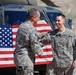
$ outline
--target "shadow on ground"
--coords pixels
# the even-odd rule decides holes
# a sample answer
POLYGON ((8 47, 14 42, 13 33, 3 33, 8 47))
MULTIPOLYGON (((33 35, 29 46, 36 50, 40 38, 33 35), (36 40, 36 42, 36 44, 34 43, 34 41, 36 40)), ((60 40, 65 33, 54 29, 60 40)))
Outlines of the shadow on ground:
MULTIPOLYGON (((16 68, 14 67, 12 68, 0 68, 0 75, 16 75, 16 68)), ((42 71, 38 72, 40 71, 35 71, 34 75, 45 75, 45 71, 42 71)))
POLYGON ((17 70, 14 68, 0 68, 0 75, 16 75, 15 71, 17 70))

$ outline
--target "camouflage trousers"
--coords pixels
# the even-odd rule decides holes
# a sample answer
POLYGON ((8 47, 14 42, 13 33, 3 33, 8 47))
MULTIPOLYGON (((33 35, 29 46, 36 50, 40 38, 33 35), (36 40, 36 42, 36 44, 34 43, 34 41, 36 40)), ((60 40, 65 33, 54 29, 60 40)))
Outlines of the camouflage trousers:
MULTIPOLYGON (((71 75, 75 75, 76 73, 74 74, 73 73, 73 68, 54 68, 53 66, 49 65, 47 65, 46 75, 71 75)), ((75 71, 74 70, 74 72, 75 72, 75 71)))
POLYGON ((24 67, 20 66, 19 66, 17 67, 16 68, 16 75, 33 75, 34 71, 33 73, 33 68, 24 67))

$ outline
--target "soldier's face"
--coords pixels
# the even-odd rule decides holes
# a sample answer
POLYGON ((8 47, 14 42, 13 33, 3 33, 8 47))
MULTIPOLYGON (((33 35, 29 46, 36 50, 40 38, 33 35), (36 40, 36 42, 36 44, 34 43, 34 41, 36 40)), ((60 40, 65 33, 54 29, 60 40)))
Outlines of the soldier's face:
POLYGON ((59 30, 62 30, 63 26, 64 28, 65 19, 61 16, 57 16, 56 19, 56 25, 59 30))
POLYGON ((34 24, 38 24, 37 23, 40 19, 40 13, 41 12, 37 11, 37 16, 34 16, 33 18, 34 24))

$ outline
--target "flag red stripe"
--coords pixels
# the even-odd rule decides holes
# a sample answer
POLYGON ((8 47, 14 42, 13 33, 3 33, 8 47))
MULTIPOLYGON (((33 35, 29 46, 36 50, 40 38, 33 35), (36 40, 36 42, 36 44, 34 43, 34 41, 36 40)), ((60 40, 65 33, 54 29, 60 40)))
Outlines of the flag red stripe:
POLYGON ((52 30, 38 30, 38 32, 50 32, 52 30))
POLYGON ((0 58, 0 61, 3 61, 14 60, 14 58, 0 58))
MULTIPOLYGON (((5 64, 1 65, 0 63, 0 68, 4 68, 11 67, 15 67, 15 64, 5 64)), ((7 60, 7 62, 8 62, 8 61, 7 60)))
POLYGON ((51 64, 52 62, 53 61, 49 61, 45 62, 36 62, 33 64, 38 65, 47 64, 51 64))
POLYGON ((49 48, 43 49, 44 52, 48 51, 47 52, 52 51, 53 50, 49 48))
POLYGON ((44 27, 49 26, 50 28, 50 24, 34 24, 34 27, 39 27, 46 26, 44 27))
POLYGON ((16 35, 17 32, 12 32, 13 35, 16 35))
POLYGON ((52 55, 43 55, 41 56, 36 56, 36 59, 45 58, 50 58, 54 56, 52 55))
POLYGON ((11 39, 14 41, 16 41, 16 38, 11 39))
POLYGON ((16 48, 16 45, 13 45, 13 48, 16 48))
POLYGON ((0 54, 13 54, 15 52, 11 51, 0 51, 0 54))
POLYGON ((12 28, 18 28, 20 26, 18 25, 12 25, 12 28))

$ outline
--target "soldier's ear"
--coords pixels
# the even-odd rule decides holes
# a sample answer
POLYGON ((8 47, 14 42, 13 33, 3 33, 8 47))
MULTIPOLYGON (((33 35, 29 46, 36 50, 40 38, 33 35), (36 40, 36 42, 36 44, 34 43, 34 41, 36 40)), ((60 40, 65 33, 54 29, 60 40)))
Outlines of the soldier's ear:
POLYGON ((65 24, 66 19, 63 19, 63 23, 65 24))

